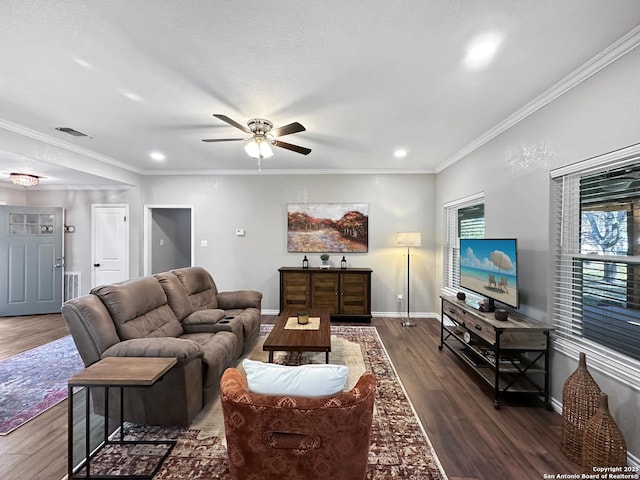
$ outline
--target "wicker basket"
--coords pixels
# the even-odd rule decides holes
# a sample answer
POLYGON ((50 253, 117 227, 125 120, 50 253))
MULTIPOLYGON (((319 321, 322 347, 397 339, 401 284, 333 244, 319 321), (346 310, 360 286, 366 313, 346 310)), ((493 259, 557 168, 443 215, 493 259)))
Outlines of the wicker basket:
POLYGON ((583 437, 587 421, 597 412, 600 392, 599 387, 587 369, 585 353, 581 352, 577 369, 567 379, 563 387, 562 402, 563 402, 562 419, 561 447, 565 456, 579 465, 582 461, 583 437))
POLYGON ((625 441, 613 418, 610 414, 608 406, 608 396, 602 392, 599 401, 599 407, 597 412, 587 423, 584 434, 583 441, 583 452, 582 461, 583 473, 594 474, 594 467, 622 467, 627 466, 627 451, 625 441))

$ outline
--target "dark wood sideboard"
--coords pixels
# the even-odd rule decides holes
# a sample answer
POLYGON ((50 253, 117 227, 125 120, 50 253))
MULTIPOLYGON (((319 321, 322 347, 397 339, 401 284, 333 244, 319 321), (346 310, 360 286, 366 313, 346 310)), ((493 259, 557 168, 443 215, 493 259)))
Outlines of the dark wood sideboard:
POLYGON ((278 270, 280 274, 280 313, 289 307, 295 309, 328 308, 332 319, 371 322, 371 278, 372 270, 368 268, 349 268, 345 269, 333 268, 328 269, 316 268, 282 267, 278 270))

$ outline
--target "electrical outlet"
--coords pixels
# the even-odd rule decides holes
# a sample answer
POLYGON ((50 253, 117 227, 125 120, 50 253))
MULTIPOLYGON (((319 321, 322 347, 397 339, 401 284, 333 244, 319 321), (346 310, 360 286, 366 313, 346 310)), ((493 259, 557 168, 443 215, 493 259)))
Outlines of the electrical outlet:
POLYGON ((403 296, 402 294, 398 294, 397 297, 397 302, 400 303, 403 301, 403 296))

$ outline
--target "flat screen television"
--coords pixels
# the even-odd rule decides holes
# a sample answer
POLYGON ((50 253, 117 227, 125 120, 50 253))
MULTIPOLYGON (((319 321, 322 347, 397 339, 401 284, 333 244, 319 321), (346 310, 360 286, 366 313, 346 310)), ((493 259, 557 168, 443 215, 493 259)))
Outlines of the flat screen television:
POLYGON ((519 308, 519 298, 517 268, 517 239, 483 239, 460 239, 460 287, 469 290, 489 299, 489 305, 485 306, 486 311, 493 311, 496 302, 515 308, 519 308))

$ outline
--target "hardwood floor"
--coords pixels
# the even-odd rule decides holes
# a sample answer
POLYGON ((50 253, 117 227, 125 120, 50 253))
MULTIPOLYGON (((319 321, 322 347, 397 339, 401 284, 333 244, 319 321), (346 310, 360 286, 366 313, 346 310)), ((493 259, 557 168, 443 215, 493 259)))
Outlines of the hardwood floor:
MULTIPOLYGON (((0 436, 0 478, 10 480, 36 479, 41 480, 59 480, 66 474, 67 462, 67 402, 63 401, 6 436, 0 436)), ((47 315, 0 318, 0 360, 35 347, 57 339, 69 334, 61 315, 47 315)))
MULTIPOLYGON (((447 350, 439 351, 439 323, 432 319, 418 319, 416 327, 403 328, 398 319, 374 318, 372 324, 376 327, 450 480, 541 480, 545 474, 578 474, 581 468, 563 456, 560 447, 561 416, 542 408, 529 407, 511 403, 498 410, 494 410, 491 392, 447 350)), ((67 456, 67 405, 64 401, 10 434, 0 437, 0 478, 7 480, 59 480, 65 475, 67 456)), ((0 318, 0 360, 68 334, 61 315, 44 315, 0 318)), ((263 323, 272 323, 276 317, 263 315, 263 323)))

